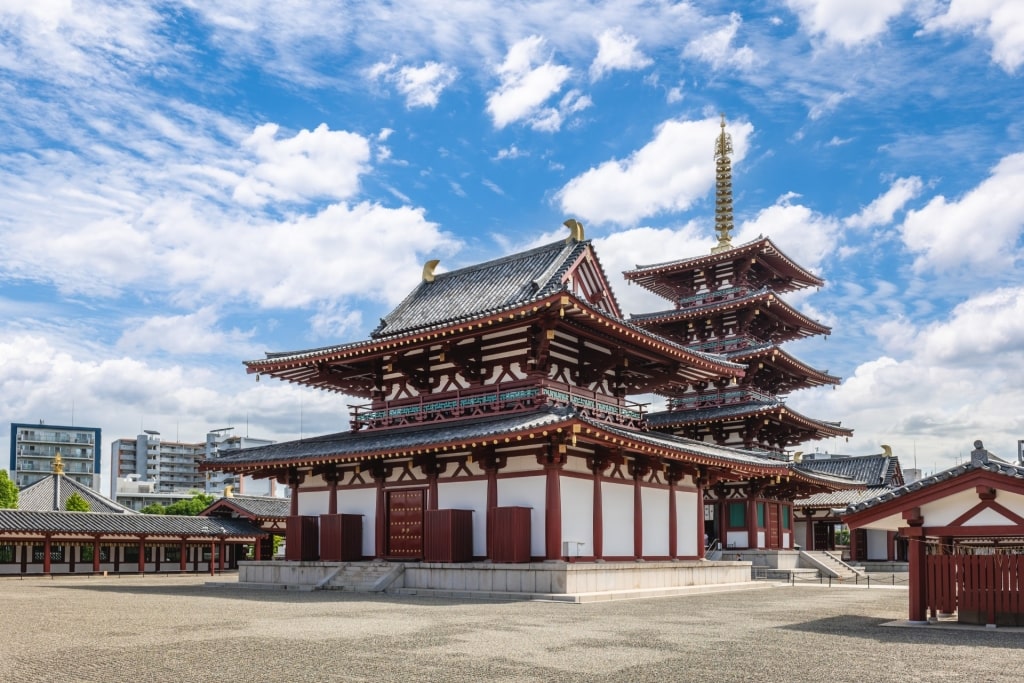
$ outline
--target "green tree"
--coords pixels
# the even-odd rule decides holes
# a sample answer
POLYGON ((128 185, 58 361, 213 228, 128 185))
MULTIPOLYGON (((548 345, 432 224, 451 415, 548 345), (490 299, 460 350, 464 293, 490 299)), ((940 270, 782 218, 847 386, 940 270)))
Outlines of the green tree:
POLYGON ((86 512, 90 511, 90 504, 76 491, 71 494, 67 499, 65 503, 65 511, 86 512))
POLYGON ((170 515, 175 515, 196 516, 215 501, 214 497, 203 493, 199 491, 194 490, 189 492, 193 494, 192 499, 180 500, 170 505, 165 508, 165 514, 170 515))
POLYGON ((165 506, 160 503, 153 503, 141 508, 140 512, 144 514, 152 514, 161 515, 166 514, 166 510, 165 506))
POLYGON ((9 477, 7 470, 0 468, 0 509, 6 508, 15 509, 18 507, 18 499, 19 491, 17 486, 9 477))

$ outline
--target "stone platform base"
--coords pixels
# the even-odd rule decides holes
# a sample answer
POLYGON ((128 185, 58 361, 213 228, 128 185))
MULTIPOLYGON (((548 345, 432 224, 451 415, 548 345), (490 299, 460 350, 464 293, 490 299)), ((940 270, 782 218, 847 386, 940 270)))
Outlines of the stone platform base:
POLYGON ((591 562, 545 562, 521 564, 496 564, 481 562, 451 564, 441 563, 356 563, 259 561, 240 563, 238 584, 246 587, 297 590, 326 589, 471 598, 510 599, 541 599, 571 602, 589 602, 597 600, 648 597, 760 587, 751 581, 750 563, 741 561, 591 562), (380 577, 371 582, 352 579, 346 584, 338 583, 341 576, 355 576, 361 568, 380 577), (392 568, 382 575, 383 568, 392 568))

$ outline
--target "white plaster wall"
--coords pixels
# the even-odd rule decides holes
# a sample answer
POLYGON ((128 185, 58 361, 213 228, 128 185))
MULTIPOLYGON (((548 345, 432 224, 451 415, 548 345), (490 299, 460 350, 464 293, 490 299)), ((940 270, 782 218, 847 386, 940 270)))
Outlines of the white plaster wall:
POLYGON ((441 481, 438 486, 438 508, 443 509, 473 509, 473 554, 479 557, 486 556, 486 491, 487 485, 486 481, 447 482, 441 481))
POLYGON ((564 467, 564 471, 579 473, 588 475, 592 473, 587 467, 587 462, 585 457, 574 457, 576 456, 568 458, 564 467))
POLYGON ((964 522, 964 526, 972 526, 991 525, 996 526, 1015 525, 1015 522, 998 511, 991 509, 986 509, 980 511, 975 515, 964 522))
POLYGON ((806 548, 807 530, 807 522, 794 522, 793 527, 794 540, 795 544, 801 546, 804 550, 808 550, 810 548, 806 548))
POLYGON ((756 534, 757 548, 766 548, 766 539, 764 531, 757 531, 756 534))
POLYGON ((501 474, 510 473, 514 473, 534 471, 543 472, 542 468, 537 462, 535 456, 531 455, 519 455, 515 457, 510 456, 507 462, 506 467, 501 470, 501 474))
POLYGON ((868 560, 887 560, 887 532, 883 530, 866 530, 867 544, 866 552, 868 560))
POLYGON ((962 491, 933 502, 921 506, 925 526, 946 526, 980 502, 976 491, 973 486, 967 491, 962 491))
POLYGON ((786 531, 783 531, 781 537, 782 535, 782 549, 786 549, 790 548, 790 532, 786 531))
POLYGON ((546 476, 498 479, 498 506, 520 506, 532 508, 531 517, 531 554, 535 556, 545 556, 545 516, 546 476))
POLYGON ((362 554, 367 557, 374 557, 376 550, 375 546, 376 494, 376 488, 354 489, 349 490, 339 489, 338 494, 337 510, 339 514, 363 514, 362 539, 362 554))
POLYGON ((633 484, 619 484, 612 482, 602 481, 603 554, 609 556, 632 556, 634 552, 633 543, 633 527, 634 523, 633 506, 633 484))
POLYGON ((698 541, 697 528, 697 522, 699 509, 698 494, 694 492, 677 491, 676 496, 677 520, 677 553, 682 556, 696 556, 698 552, 698 543, 703 543, 703 533, 698 541))
POLYGON ((661 489, 641 488, 643 556, 667 556, 669 552, 668 523, 669 515, 669 490, 661 489))
POLYGON ((582 542, 582 546, 571 542, 568 551, 570 555, 592 555, 594 550, 593 541, 593 482, 571 477, 562 477, 560 481, 562 521, 562 541, 582 542))
POLYGON ((303 492, 300 486, 298 501, 298 511, 300 515, 315 515, 326 514, 328 510, 329 500, 329 492, 325 491, 309 492, 303 492))
POLYGON ((748 547, 749 538, 747 531, 743 530, 731 531, 726 532, 725 547, 726 550, 730 548, 738 548, 742 549, 748 547))

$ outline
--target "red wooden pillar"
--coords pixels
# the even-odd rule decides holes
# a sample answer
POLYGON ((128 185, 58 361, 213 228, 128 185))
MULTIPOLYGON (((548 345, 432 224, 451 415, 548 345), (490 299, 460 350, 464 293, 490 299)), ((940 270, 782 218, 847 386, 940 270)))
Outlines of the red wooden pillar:
POLYGON ((99 537, 94 537, 93 544, 93 572, 97 574, 100 570, 100 552, 99 537))
POLYGON ((210 548, 209 571, 210 575, 213 576, 215 575, 216 565, 215 561, 216 549, 216 540, 214 539, 210 541, 210 548))
POLYGON ((494 541, 493 520, 494 510, 498 505, 498 497, 497 478, 498 464, 493 457, 488 457, 483 462, 486 478, 486 508, 487 512, 486 525, 486 551, 487 559, 493 560, 494 541))
POLYGON ((260 537, 256 537, 254 541, 254 545, 253 556, 254 561, 258 561, 262 560, 261 555, 262 540, 260 537))
POLYGON ((908 557, 909 563, 909 620, 914 623, 927 623, 926 616, 927 591, 926 546, 923 531, 920 527, 913 527, 902 530, 909 541, 908 557))
POLYGON ((337 514, 337 495, 339 474, 335 473, 329 480, 329 505, 328 514, 334 515, 337 514))
MULTIPOLYGON (((669 555, 670 559, 676 559, 678 555, 678 522, 676 492, 678 490, 676 486, 677 482, 676 478, 670 472, 668 475, 669 495, 668 508, 668 532, 669 536, 668 541, 669 555)), ((703 556, 703 545, 698 538, 698 543, 700 546, 700 556, 703 556)), ((702 523, 702 513, 697 521, 702 523)), ((698 503, 703 502, 698 494, 698 503)))
POLYGON ((140 537, 139 540, 137 569, 140 574, 144 574, 145 570, 145 561, 146 559, 145 554, 146 550, 145 541, 145 537, 140 537))
POLYGON ((289 477, 289 486, 291 487, 290 516, 299 516, 299 488, 301 481, 298 477, 289 477))
POLYGON ((375 532, 375 559, 383 559, 385 555, 385 516, 386 516, 384 483, 385 478, 382 473, 381 476, 375 476, 377 490, 376 497, 375 532))
POLYGON ((221 537, 220 541, 219 556, 218 567, 220 572, 223 573, 225 566, 225 557, 227 548, 225 539, 221 537))
POLYGON ((549 460, 543 464, 546 472, 545 503, 545 559, 550 561, 562 559, 562 527, 560 481, 560 470, 564 465, 566 448, 565 444, 551 444, 549 460))
POLYGON ((705 509, 704 488, 705 480, 703 476, 694 475, 693 479, 697 492, 697 529, 698 559, 704 559, 706 555, 706 548, 707 544, 705 540, 707 538, 706 529, 705 509))
POLYGON ((858 559, 859 545, 857 542, 857 535, 851 528, 849 536, 849 550, 851 563, 855 563, 858 559))
POLYGON ((47 534, 44 538, 43 574, 51 574, 51 537, 47 534))
POLYGON ((428 490, 426 510, 438 510, 438 475, 436 471, 427 475, 428 490))
POLYGON ((188 550, 186 541, 183 537, 180 541, 179 552, 180 556, 179 561, 179 569, 181 572, 185 572, 187 567, 187 562, 188 550))
POLYGON ((748 548, 753 550, 758 548, 757 535, 757 504, 753 494, 747 501, 747 524, 748 548))
POLYGON ((591 462, 593 474, 593 499, 592 522, 593 551, 595 560, 603 558, 603 501, 602 492, 603 470, 608 461, 595 457, 591 462))

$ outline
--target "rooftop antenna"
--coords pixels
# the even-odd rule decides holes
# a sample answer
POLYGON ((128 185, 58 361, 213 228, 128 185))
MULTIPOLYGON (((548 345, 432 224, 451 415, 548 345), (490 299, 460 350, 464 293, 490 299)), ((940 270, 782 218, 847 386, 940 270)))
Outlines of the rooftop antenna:
POLYGON ((733 152, 731 137, 725 130, 726 125, 724 112, 721 116, 721 131, 715 143, 716 177, 715 230, 718 234, 718 244, 712 248, 711 253, 715 254, 732 249, 730 232, 733 228, 733 202, 731 160, 729 155, 733 152))

